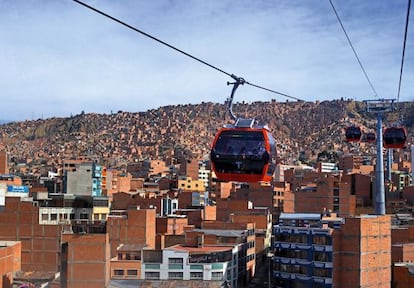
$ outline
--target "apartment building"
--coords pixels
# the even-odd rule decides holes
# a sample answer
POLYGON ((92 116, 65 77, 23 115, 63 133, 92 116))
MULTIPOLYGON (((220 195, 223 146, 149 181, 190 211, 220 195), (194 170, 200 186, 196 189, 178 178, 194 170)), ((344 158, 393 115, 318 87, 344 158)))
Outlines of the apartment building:
POLYGON ((332 211, 343 217, 351 215, 355 215, 356 207, 356 195, 352 195, 351 184, 349 181, 345 181, 350 177, 343 177, 342 173, 326 173, 295 171, 291 170, 289 173, 289 182, 291 183, 292 193, 291 197, 287 197, 291 201, 285 201, 284 211, 287 212, 321 213, 325 209, 329 211, 332 211))
MULTIPOLYGON (((237 246, 229 245, 222 245, 194 247, 181 245, 175 245, 162 250, 158 257, 154 257, 144 256, 144 263, 142 266, 142 275, 145 280, 179 280, 196 281, 194 284, 199 283, 198 281, 216 281, 222 284, 226 283, 233 287, 237 287, 238 257, 238 250, 237 246)), ((149 253, 144 253, 144 255, 149 255, 149 253)))
POLYGON ((390 287, 391 281, 391 222, 389 216, 366 215, 356 217, 338 218, 335 214, 297 213, 282 213, 279 224, 274 227, 275 242, 274 240, 273 275, 276 287, 378 287, 390 287))
POLYGON ((19 197, 6 197, 4 210, 0 212, 0 240, 9 241, 21 241, 21 268, 25 271, 50 271, 55 272, 59 271, 60 261, 60 234, 62 230, 61 225, 43 225, 39 220, 39 208, 37 203, 27 199, 23 199, 19 197))
POLYGON ((74 166, 69 170, 64 171, 63 180, 63 189, 64 193, 69 194, 81 195, 86 196, 103 196, 102 185, 103 181, 106 186, 106 180, 103 179, 103 167, 99 165, 94 162, 82 162, 78 164, 73 164, 74 166))
POLYGON ((130 244, 121 244, 117 249, 117 255, 111 259, 111 268, 110 279, 116 279, 133 280, 142 279, 141 273, 142 267, 142 252, 146 245, 130 244))
POLYGON ((136 209, 134 210, 128 210, 115 212, 108 216, 107 223, 106 223, 109 236, 111 251, 111 257, 115 257, 117 249, 121 244, 130 245, 130 244, 137 245, 146 245, 150 249, 155 249, 156 221, 156 209, 136 209))
POLYGON ((240 285, 247 285, 255 275, 256 263, 256 248, 255 222, 250 222, 246 223, 240 222, 205 221, 204 221, 203 220, 201 229, 194 229, 193 231, 197 238, 202 237, 205 244, 206 245, 229 244, 238 245, 238 280, 240 285))

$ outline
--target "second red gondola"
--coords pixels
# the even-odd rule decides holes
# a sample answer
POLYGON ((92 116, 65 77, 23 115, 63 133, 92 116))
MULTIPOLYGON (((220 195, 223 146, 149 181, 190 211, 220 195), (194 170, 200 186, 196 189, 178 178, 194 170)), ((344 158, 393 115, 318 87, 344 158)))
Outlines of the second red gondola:
POLYGON ((365 141, 369 143, 372 143, 376 141, 376 134, 374 132, 370 132, 366 134, 365 137, 365 141))
POLYGON ((356 126, 350 126, 345 129, 345 133, 346 141, 351 142, 358 142, 361 140, 362 132, 360 127, 356 126))
POLYGON ((407 140, 407 133, 405 128, 403 127, 389 127, 384 130, 383 137, 383 146, 386 148, 404 148, 407 140))

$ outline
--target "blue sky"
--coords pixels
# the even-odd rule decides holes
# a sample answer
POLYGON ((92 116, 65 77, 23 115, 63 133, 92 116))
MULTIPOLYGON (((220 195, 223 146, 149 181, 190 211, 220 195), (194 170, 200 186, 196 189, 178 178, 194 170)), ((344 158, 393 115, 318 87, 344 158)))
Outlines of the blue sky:
MULTIPOLYGON (((0 90, 2 103, 10 108, 2 109, 1 120, 31 120, 39 118, 64 117, 81 113, 108 113, 119 111, 139 112, 168 105, 208 102, 224 103, 232 88, 225 84, 232 79, 225 75, 106 18, 70 0, 0 0, 0 37, 2 45, 0 56, 0 90)), ((376 99, 351 50, 328 1, 262 0, 253 1, 211 0, 157 0, 145 1, 123 0, 85 0, 84 2, 152 35, 229 73, 245 78, 249 82, 308 101, 350 98, 357 100, 376 99)), ((396 98, 398 86, 407 0, 350 0, 344 1, 332 0, 366 70, 380 98, 396 98)), ((410 23, 400 101, 414 101, 414 37, 413 18, 410 23)), ((235 101, 287 101, 285 97, 245 85, 236 92, 235 101)))

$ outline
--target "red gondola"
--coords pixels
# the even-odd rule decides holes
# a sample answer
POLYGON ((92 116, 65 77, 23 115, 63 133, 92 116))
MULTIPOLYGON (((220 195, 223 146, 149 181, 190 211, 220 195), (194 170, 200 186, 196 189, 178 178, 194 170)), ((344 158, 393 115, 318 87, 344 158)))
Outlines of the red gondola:
POLYGON ((405 128, 403 127, 391 127, 385 129, 383 135, 383 146, 386 148, 404 148, 406 143, 407 137, 407 133, 405 128))
POLYGON ((249 119, 238 119, 234 125, 227 126, 219 130, 212 144, 211 156, 212 168, 215 173, 218 180, 223 181, 252 182, 271 181, 274 173, 276 162, 276 153, 275 140, 266 126, 253 126, 253 120, 249 119))
POLYGON ((345 133, 346 141, 351 142, 359 142, 361 139, 362 134, 361 129, 360 127, 355 126, 351 126, 346 128, 345 133))
POLYGON ((372 143, 376 141, 376 134, 374 132, 370 132, 366 134, 365 141, 369 143, 372 143))

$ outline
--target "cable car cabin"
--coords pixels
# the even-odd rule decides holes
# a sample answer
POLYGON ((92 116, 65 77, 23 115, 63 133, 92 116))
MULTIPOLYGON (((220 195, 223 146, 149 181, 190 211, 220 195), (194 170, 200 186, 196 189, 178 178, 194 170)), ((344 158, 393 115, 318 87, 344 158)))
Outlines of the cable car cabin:
POLYGON ((406 131, 404 127, 389 127, 391 128, 386 128, 383 134, 383 146, 386 148, 404 148, 407 139, 407 135, 406 131))
POLYGON ((347 128, 346 127, 345 133, 346 141, 351 142, 359 142, 361 138, 362 135, 361 128, 356 126, 351 126, 347 128))
POLYGON ((212 144, 211 156, 212 168, 216 175, 218 180, 223 181, 251 182, 272 181, 276 163, 276 152, 275 141, 267 127, 261 126, 253 126, 253 120, 249 119, 238 119, 235 125, 223 127, 219 130, 212 144))
POLYGON ((376 134, 374 132, 370 132, 368 133, 367 133, 365 137, 365 141, 369 143, 372 143, 376 141, 376 134))

